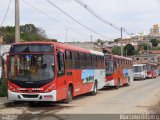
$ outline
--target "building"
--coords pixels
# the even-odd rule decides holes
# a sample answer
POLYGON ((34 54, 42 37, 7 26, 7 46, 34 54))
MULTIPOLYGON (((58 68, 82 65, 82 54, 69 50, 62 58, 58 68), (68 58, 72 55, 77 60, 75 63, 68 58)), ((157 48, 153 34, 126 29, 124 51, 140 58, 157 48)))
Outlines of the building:
POLYGON ((155 37, 160 36, 160 25, 158 24, 157 24, 153 25, 153 26, 150 30, 150 36, 151 36, 155 37))
MULTIPOLYGON (((0 54, 2 57, 3 53, 9 52, 11 45, 1 44, 0 45, 0 54)), ((6 60, 6 55, 5 58, 6 60)))
POLYGON ((123 39, 121 44, 121 42, 120 38, 118 41, 110 43, 105 43, 105 48, 107 48, 111 49, 115 46, 119 46, 119 48, 122 44, 123 47, 127 45, 127 44, 131 44, 132 45, 136 48, 137 48, 139 42, 134 40, 135 39, 129 38, 125 39, 123 39))
POLYGON ((144 51, 144 54, 140 55, 137 55, 133 56, 133 60, 136 61, 141 61, 143 63, 145 61, 156 63, 160 63, 160 50, 151 50, 148 52, 149 51, 144 51), (148 53, 149 53, 149 54, 148 55, 148 53))
POLYGON ((107 41, 99 40, 99 39, 95 42, 65 42, 65 44, 68 44, 79 47, 91 50, 93 50, 105 53, 106 54, 110 54, 111 52, 111 48, 109 48, 107 47, 108 43, 107 41))
POLYGON ((102 48, 101 48, 96 44, 93 42, 65 42, 65 44, 67 44, 79 47, 91 50, 93 50, 97 51, 102 52, 102 48))

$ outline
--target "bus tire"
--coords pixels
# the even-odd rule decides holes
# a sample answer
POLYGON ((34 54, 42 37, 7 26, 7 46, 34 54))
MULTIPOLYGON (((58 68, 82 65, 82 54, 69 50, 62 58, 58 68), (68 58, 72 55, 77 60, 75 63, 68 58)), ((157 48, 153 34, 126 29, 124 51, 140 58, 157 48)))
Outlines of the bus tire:
POLYGON ((120 85, 120 79, 118 79, 117 86, 116 84, 115 89, 119 89, 120 85))
POLYGON ((65 103, 69 103, 73 101, 72 90, 73 90, 71 85, 68 87, 67 98, 65 99, 65 103))
POLYGON ((91 91, 91 95, 96 95, 97 93, 97 81, 94 82, 94 87, 92 93, 91 91))

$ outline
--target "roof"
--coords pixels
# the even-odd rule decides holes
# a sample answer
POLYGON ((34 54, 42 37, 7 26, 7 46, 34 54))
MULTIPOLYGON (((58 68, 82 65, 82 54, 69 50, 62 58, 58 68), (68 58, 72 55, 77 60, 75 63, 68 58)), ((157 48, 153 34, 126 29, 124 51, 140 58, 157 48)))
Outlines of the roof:
POLYGON ((150 54, 160 54, 160 50, 150 50, 150 52, 149 50, 150 54))
POLYGON ((111 53, 111 49, 107 48, 103 48, 103 50, 109 53, 111 53))

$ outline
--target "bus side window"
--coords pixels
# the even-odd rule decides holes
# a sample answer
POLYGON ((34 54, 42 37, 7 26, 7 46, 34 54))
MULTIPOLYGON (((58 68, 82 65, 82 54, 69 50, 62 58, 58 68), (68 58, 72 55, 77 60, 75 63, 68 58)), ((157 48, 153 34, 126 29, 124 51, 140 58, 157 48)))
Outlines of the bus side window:
POLYGON ((113 66, 114 70, 112 71, 116 72, 118 67, 117 63, 118 62, 114 61, 114 68, 113 66))
POLYGON ((58 70, 58 76, 61 76, 65 74, 65 70, 64 61, 64 53, 63 53, 59 51, 57 52, 57 56, 58 70))

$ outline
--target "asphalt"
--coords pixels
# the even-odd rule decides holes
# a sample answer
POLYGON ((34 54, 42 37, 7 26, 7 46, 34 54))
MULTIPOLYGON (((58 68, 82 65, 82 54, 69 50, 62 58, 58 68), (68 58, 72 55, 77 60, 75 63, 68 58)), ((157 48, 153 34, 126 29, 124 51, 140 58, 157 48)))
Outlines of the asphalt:
POLYGON ((13 102, 9 101, 5 98, 0 98, 0 114, 29 114, 33 115, 52 114, 122 114, 126 113, 131 114, 137 113, 141 114, 145 114, 154 113, 154 112, 153 108, 159 104, 160 100, 160 79, 158 78, 156 79, 149 79, 140 81, 136 81, 132 82, 131 86, 127 87, 122 87, 117 90, 111 88, 107 88, 100 90, 96 96, 91 96, 88 94, 83 95, 76 97, 75 97, 73 102, 69 104, 65 104, 60 102, 54 103, 42 103, 38 104, 35 106, 30 106, 28 103, 24 102, 13 102))

